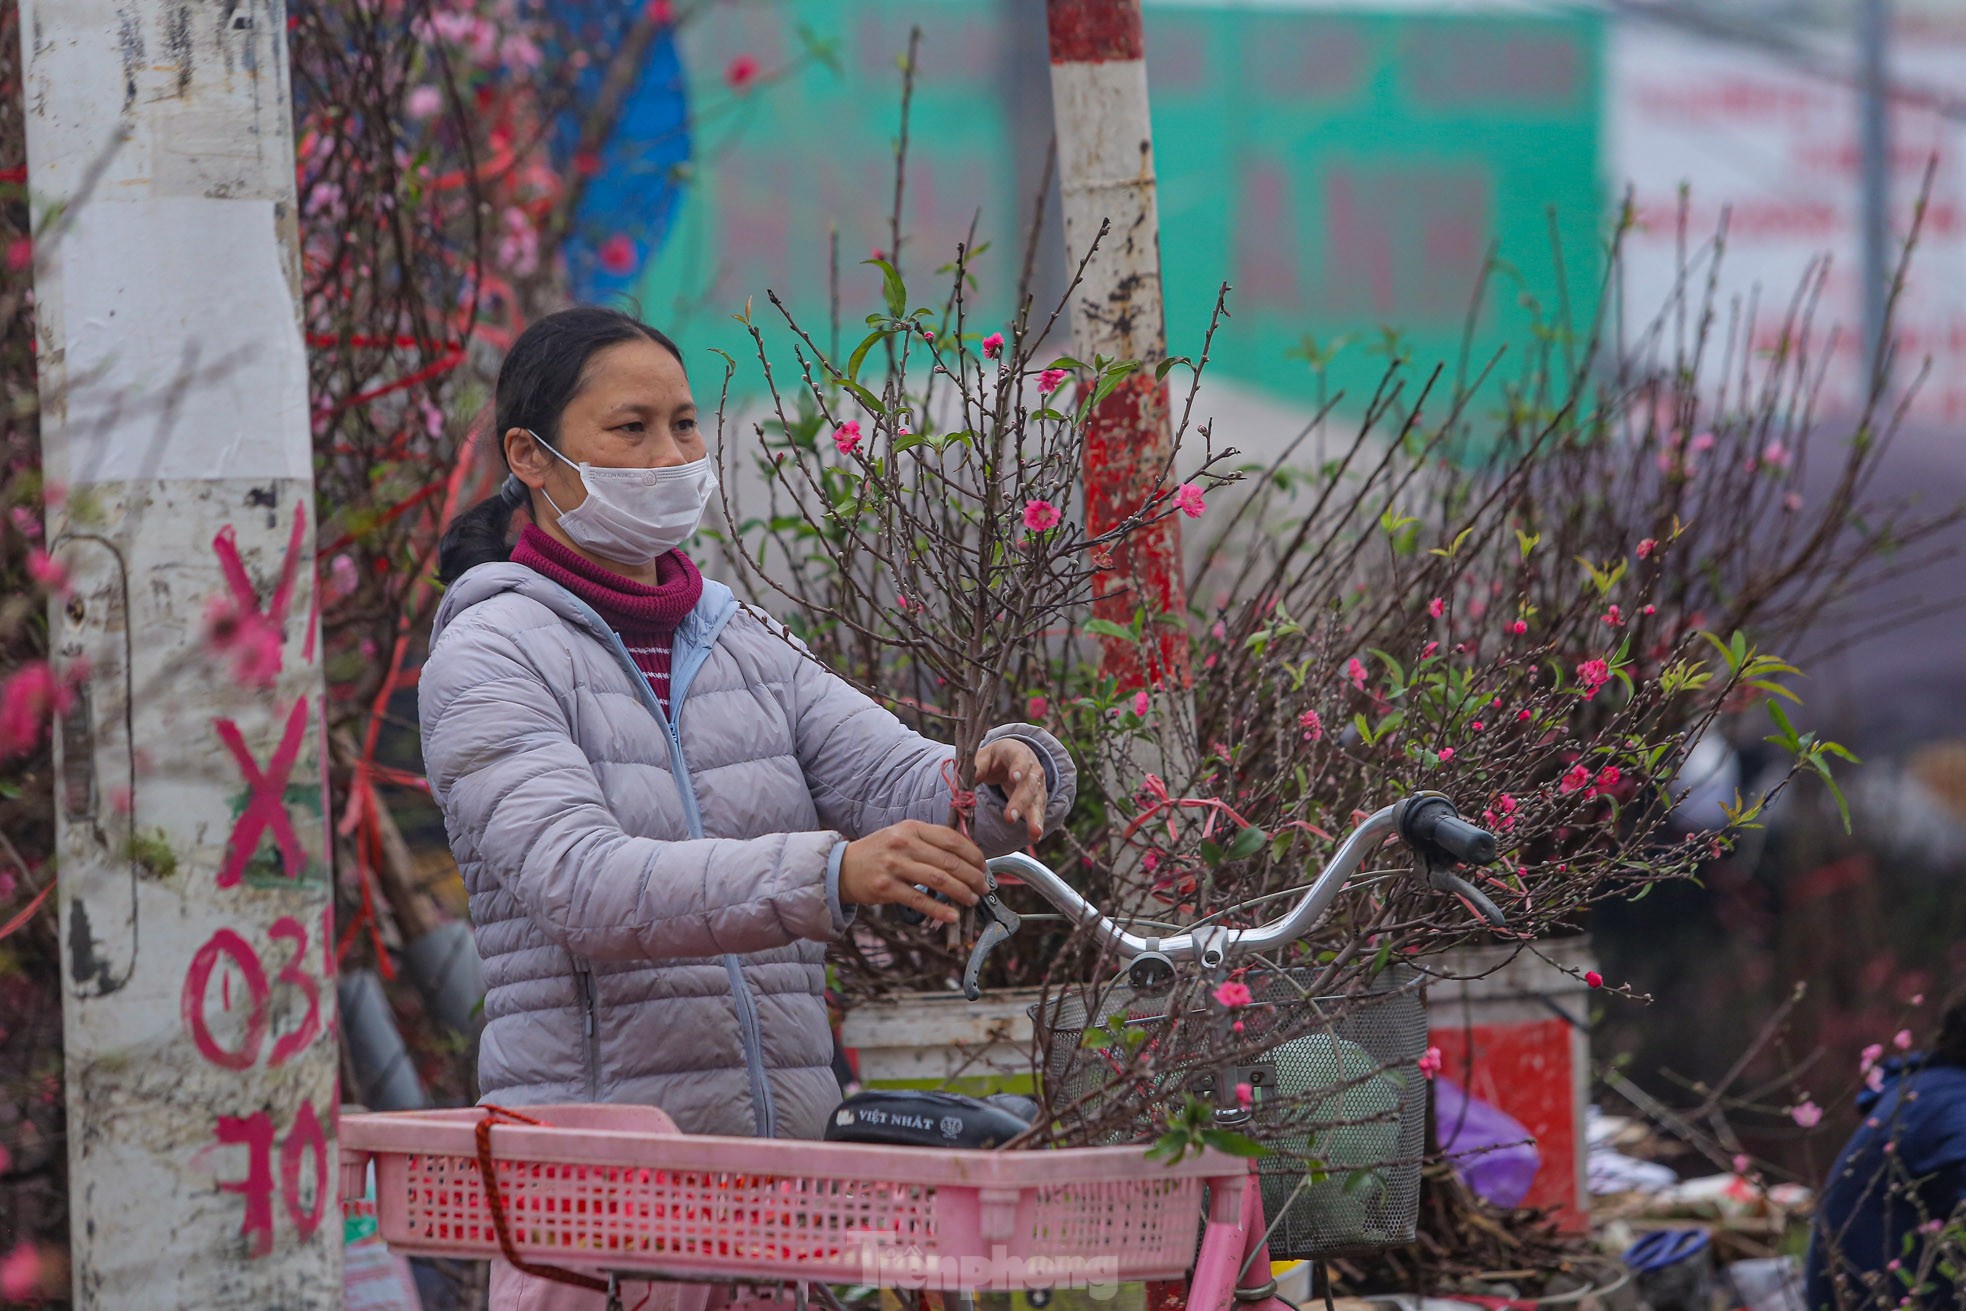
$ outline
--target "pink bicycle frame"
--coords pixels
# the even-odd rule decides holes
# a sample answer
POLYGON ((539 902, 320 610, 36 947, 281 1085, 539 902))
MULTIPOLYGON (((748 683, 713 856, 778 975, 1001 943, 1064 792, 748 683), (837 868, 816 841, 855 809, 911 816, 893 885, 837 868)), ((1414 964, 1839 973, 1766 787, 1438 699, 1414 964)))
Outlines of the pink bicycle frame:
POLYGON ((1288 1304, 1273 1295, 1257 1303, 1238 1303, 1235 1294, 1238 1285, 1251 1280, 1246 1286, 1255 1287, 1271 1279, 1263 1205, 1257 1172, 1251 1167, 1238 1190, 1213 1188, 1202 1243, 1188 1290, 1187 1305, 1190 1311, 1228 1311, 1237 1304, 1252 1311, 1292 1311, 1288 1304))

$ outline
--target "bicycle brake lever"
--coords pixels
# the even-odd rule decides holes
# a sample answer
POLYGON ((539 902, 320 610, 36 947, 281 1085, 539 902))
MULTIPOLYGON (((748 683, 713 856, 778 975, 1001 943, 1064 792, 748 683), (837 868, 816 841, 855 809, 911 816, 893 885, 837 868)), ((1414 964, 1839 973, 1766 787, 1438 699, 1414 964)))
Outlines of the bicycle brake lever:
POLYGON ((980 999, 980 972, 989 953, 1017 932, 1021 926, 1021 917, 1004 906, 997 894, 995 879, 991 876, 988 890, 975 907, 980 920, 984 921, 982 931, 970 955, 964 972, 963 989, 967 999, 973 1001, 980 999))
POLYGON ((1500 928, 1507 924, 1506 916, 1491 899, 1453 871, 1451 866, 1433 861, 1427 861, 1428 883, 1433 890, 1449 893, 1463 898, 1493 927, 1500 928))

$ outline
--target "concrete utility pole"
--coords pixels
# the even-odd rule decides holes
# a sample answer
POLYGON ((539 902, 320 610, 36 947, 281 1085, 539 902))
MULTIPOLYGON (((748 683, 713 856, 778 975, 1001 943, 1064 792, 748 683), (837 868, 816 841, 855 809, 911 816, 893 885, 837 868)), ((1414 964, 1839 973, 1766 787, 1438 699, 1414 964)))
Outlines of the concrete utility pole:
MULTIPOLYGON (((1153 492, 1173 449, 1167 388, 1154 371, 1166 355, 1157 208, 1140 0, 1047 0, 1048 41, 1068 271, 1077 269, 1105 225, 1107 230, 1071 302, 1074 355, 1089 364, 1098 356, 1142 363, 1092 414, 1085 434, 1086 531, 1097 536, 1134 514, 1153 492)), ((1150 617, 1146 646, 1103 637, 1101 669, 1124 689, 1151 688, 1151 714, 1159 729, 1152 758, 1104 762, 1108 792, 1122 796, 1143 785, 1142 773, 1158 774, 1171 788, 1186 788, 1197 764, 1183 557, 1178 516, 1170 515, 1132 538, 1095 595, 1095 615, 1125 625, 1143 605, 1150 617), (1156 614, 1176 615, 1178 625, 1152 623, 1156 614)), ((1123 919, 1155 910, 1149 876, 1137 852, 1116 853, 1116 914, 1123 919)))
MULTIPOLYGON (((1173 447, 1166 388, 1153 372, 1166 353, 1156 198, 1140 0, 1047 0, 1053 104, 1068 267, 1075 271, 1106 222, 1109 228, 1071 305, 1074 355, 1090 364, 1095 355, 1140 361, 1143 366, 1096 409, 1088 426, 1085 465, 1088 534, 1105 532, 1136 510, 1151 493, 1173 447)), ((1170 517, 1133 538, 1102 594, 1124 593, 1095 608, 1102 617, 1126 624, 1138 604, 1152 612, 1185 614, 1186 598, 1178 517, 1170 517)), ((1190 680, 1186 628, 1157 626, 1154 667, 1129 643, 1104 638, 1103 671, 1117 676, 1123 689, 1162 679, 1168 692, 1184 693, 1190 680)))
POLYGON ((37 206, 36 314, 51 547, 73 582, 50 616, 56 662, 90 671, 55 735, 74 1295, 77 1308, 282 1310, 341 1306, 336 1159, 335 989, 323 802, 322 684, 316 660, 310 432, 300 314, 292 118, 284 0, 22 0, 29 181, 37 206))
POLYGON ((1889 0, 1859 0, 1860 112, 1861 263, 1865 357, 1865 395, 1872 385, 1882 361, 1889 286, 1893 273, 1889 251, 1890 192, 1888 51, 1890 35, 1889 0))

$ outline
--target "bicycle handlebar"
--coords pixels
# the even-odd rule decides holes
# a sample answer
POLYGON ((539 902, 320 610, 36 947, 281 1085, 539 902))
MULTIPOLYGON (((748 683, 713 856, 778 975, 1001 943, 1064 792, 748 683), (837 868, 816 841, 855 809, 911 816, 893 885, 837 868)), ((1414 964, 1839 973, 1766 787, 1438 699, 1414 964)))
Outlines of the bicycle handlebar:
POLYGON ((1417 846, 1437 846, 1459 860, 1474 864, 1488 864, 1496 859, 1498 848, 1494 835, 1461 819, 1450 801, 1441 796, 1423 794, 1408 801, 1401 828, 1402 836, 1417 846))
MULTIPOLYGON (((1232 959, 1279 948, 1308 935, 1371 851, 1395 832, 1422 855, 1430 887, 1464 897, 1484 918, 1499 926, 1505 918, 1490 900, 1451 871, 1455 861, 1486 865, 1497 857, 1495 836, 1461 819, 1451 800, 1438 793, 1420 793, 1373 813, 1346 837, 1303 897, 1281 918, 1259 927, 1233 929, 1221 926, 1201 926, 1168 936, 1142 936, 1118 925, 1045 864, 1020 852, 988 861, 990 874, 1014 874, 1062 912, 1067 920, 1090 933, 1127 962, 1152 951, 1174 961, 1197 961, 1210 969, 1232 959)), ((982 908, 990 920, 965 973, 965 991, 974 999, 982 960, 989 950, 1016 931, 1015 918, 991 894, 982 908)))

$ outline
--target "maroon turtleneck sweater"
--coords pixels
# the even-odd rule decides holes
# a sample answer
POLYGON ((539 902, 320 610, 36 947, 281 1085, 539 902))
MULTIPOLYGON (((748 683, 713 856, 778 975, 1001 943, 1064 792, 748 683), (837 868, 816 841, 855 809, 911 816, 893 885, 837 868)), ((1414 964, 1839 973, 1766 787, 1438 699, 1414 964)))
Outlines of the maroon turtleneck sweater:
POLYGON ((704 585, 698 568, 678 549, 657 558, 658 582, 653 586, 633 581, 587 560, 555 540, 534 524, 525 528, 512 552, 511 561, 527 566, 570 591, 591 606, 616 633, 647 680, 665 715, 669 712, 671 652, 674 633, 700 599, 704 585))

